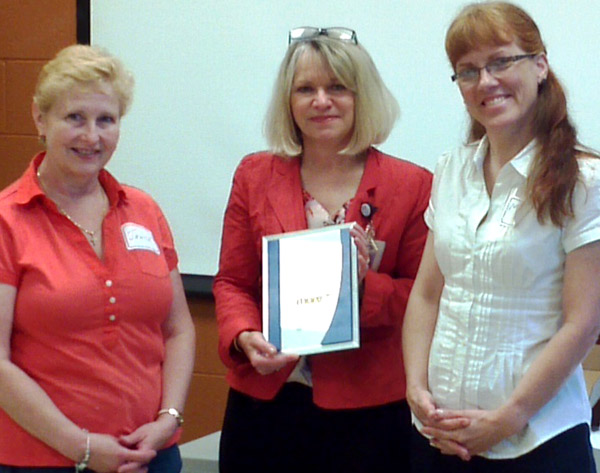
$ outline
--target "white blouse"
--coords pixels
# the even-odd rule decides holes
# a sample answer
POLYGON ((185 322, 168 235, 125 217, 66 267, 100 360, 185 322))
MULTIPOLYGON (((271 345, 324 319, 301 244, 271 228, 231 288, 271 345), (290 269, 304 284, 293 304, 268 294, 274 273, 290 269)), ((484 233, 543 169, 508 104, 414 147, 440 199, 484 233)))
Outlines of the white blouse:
MULTIPOLYGON (((437 165, 430 204, 425 216, 427 224, 434 234, 436 260, 445 279, 429 360, 429 386, 438 407, 457 409, 495 409, 505 402, 536 357, 562 324, 562 281, 566 254, 579 247, 600 239, 600 159, 579 159, 581 177, 574 194, 575 217, 567 220, 562 230, 548 222, 540 226, 533 208, 525 197, 526 180, 536 147, 534 140, 501 169, 490 198, 486 190, 482 168, 488 145, 486 137, 479 142, 467 145, 441 157, 437 165)), ((556 435, 580 423, 589 422, 591 413, 580 365, 566 381, 556 396, 531 418, 524 431, 503 441, 482 455, 488 458, 513 458, 526 453, 556 435)))

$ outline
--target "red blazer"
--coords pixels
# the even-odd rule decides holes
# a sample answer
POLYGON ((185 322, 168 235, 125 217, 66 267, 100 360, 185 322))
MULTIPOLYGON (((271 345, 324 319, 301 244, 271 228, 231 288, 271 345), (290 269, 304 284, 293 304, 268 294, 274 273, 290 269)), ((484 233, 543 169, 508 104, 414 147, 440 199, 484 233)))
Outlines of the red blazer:
MULTIPOLYGON (((422 215, 428 204, 432 177, 429 171, 408 162, 390 157, 371 147, 360 185, 347 213, 346 222, 355 221, 365 227, 369 221, 360 214, 361 203, 369 203, 377 209, 372 220, 376 239, 386 241, 386 246, 379 269, 367 273, 360 310, 360 349, 311 356, 311 366, 314 402, 321 407, 335 409, 376 406, 405 398, 405 378, 401 347, 401 328, 407 300, 418 268, 427 232, 422 215)), ((236 171, 224 221, 219 270, 213 286, 219 331, 219 355, 229 369, 227 379, 232 388, 259 399, 272 399, 283 385, 293 369, 293 364, 273 374, 264 376, 255 371, 245 356, 233 349, 233 340, 242 330, 262 330, 261 299, 261 237, 268 235, 307 229, 300 173, 300 158, 287 159, 265 152, 245 156, 236 171)))

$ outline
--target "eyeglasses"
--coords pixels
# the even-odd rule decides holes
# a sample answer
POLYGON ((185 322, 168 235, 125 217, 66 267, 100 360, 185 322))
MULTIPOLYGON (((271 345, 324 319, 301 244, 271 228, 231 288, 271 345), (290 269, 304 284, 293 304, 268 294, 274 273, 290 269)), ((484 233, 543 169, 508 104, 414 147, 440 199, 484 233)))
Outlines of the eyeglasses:
POLYGON ((474 67, 461 70, 451 76, 452 81, 455 81, 463 85, 473 85, 479 81, 482 69, 486 69, 487 73, 497 78, 501 78, 502 74, 517 62, 523 59, 528 59, 536 57, 539 53, 532 53, 528 54, 524 54, 497 58, 489 62, 482 67, 474 67))
POLYGON ((291 44, 295 42, 310 40, 319 36, 326 36, 330 38, 346 42, 350 42, 357 45, 357 39, 356 32, 351 29, 343 27, 317 28, 318 27, 297 27, 289 31, 288 44, 291 44))

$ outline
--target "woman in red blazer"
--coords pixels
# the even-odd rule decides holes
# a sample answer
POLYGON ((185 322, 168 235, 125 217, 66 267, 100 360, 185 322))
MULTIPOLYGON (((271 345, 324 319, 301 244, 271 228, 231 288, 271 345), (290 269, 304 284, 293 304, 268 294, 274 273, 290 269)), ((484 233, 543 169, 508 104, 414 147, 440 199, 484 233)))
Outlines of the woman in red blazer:
POLYGON ((402 359, 401 328, 407 299, 416 274, 427 232, 422 216, 429 199, 431 175, 427 170, 384 154, 371 146, 386 140, 398 114, 398 105, 384 84, 368 53, 357 41, 355 32, 345 28, 301 28, 290 31, 290 45, 281 65, 266 123, 266 132, 272 151, 245 156, 237 170, 225 215, 219 271, 213 283, 220 337, 219 354, 229 370, 227 378, 231 387, 221 436, 220 463, 221 472, 246 471, 360 472, 409 471, 408 444, 410 433, 410 413, 405 400, 405 378, 402 359), (279 353, 261 334, 261 240, 263 236, 346 222, 358 222, 353 235, 359 251, 360 309, 360 349, 303 357, 279 353))

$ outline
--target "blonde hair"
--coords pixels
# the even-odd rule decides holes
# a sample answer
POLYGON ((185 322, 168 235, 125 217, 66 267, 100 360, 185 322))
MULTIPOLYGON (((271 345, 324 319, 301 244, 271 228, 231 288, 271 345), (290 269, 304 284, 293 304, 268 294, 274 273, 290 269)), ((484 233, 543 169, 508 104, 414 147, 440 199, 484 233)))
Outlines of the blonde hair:
POLYGON ((126 113, 132 101, 134 81, 132 74, 126 69, 120 60, 99 48, 86 45, 71 45, 58 52, 56 56, 43 67, 39 75, 33 98, 34 102, 42 113, 47 113, 60 95, 75 85, 93 85, 100 82, 104 82, 111 85, 119 101, 120 117, 126 113))
POLYGON ((311 40, 294 42, 289 47, 280 67, 274 87, 270 104, 265 120, 265 134, 272 152, 291 157, 300 155, 303 149, 301 132, 295 123, 292 114, 290 104, 291 91, 297 64, 301 56, 306 53, 319 54, 330 67, 341 84, 355 94, 355 119, 353 132, 348 145, 341 153, 352 155, 365 151, 369 146, 383 142, 389 135, 399 114, 398 103, 384 83, 376 67, 368 53, 361 45, 330 38, 326 36, 319 36, 311 40))

